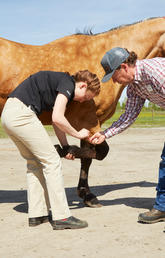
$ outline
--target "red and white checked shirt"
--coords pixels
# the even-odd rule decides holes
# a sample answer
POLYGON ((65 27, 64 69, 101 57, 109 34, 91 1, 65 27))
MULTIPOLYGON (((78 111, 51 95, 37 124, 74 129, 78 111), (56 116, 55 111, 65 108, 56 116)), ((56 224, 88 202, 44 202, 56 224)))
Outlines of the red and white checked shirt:
POLYGON ((146 99, 161 107, 165 109, 165 58, 154 58, 152 59, 137 60, 136 64, 136 68, 134 80, 131 84, 128 85, 127 92, 127 100, 125 109, 125 113, 122 114, 119 119, 115 122, 108 128, 104 132, 106 139, 120 133, 130 126, 136 119, 140 112, 144 104, 146 99))

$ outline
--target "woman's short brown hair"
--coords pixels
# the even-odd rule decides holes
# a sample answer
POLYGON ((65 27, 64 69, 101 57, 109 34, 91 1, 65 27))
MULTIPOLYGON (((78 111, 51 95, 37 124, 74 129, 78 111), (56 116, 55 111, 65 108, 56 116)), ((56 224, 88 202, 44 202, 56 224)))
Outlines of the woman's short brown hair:
POLYGON ((81 81, 87 83, 87 90, 89 90, 97 95, 99 94, 100 90, 100 82, 96 74, 92 73, 91 72, 87 70, 82 70, 84 71, 79 71, 74 74, 73 73, 73 78, 74 78, 76 82, 80 82, 81 81))

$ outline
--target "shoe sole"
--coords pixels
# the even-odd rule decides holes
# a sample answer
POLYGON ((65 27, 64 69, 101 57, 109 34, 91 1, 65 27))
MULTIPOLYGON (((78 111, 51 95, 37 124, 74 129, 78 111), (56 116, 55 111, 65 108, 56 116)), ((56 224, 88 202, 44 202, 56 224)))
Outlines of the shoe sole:
POLYGON ((161 222, 165 221, 165 218, 161 218, 150 221, 140 218, 139 217, 138 222, 142 223, 149 224, 160 222, 161 222))
POLYGON ((79 226, 73 226, 75 225, 71 226, 65 225, 66 226, 62 225, 57 225, 53 227, 53 230, 58 230, 71 229, 79 229, 87 227, 88 225, 81 226, 77 227, 79 226))

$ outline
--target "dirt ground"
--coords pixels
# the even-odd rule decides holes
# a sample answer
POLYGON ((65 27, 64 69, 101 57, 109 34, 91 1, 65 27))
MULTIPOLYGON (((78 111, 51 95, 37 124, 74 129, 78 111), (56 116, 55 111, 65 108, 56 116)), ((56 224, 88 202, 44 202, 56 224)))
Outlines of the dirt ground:
MULTIPOLYGON (((92 192, 97 195, 103 207, 99 208, 94 208, 84 207, 82 201, 77 197, 76 190, 79 176, 80 164, 79 160, 71 161, 62 159, 63 173, 67 196, 72 215, 88 221, 89 227, 84 229, 74 230, 53 231, 49 222, 33 228, 28 227, 27 215, 25 162, 20 156, 16 148, 10 139, 0 139, 0 165, 1 169, 0 176, 0 230, 1 234, 0 241, 0 258, 77 258, 81 257, 96 258, 133 258, 165 258, 165 223, 161 222, 149 225, 147 224, 141 224, 137 222, 138 214, 152 207, 156 194, 155 189, 157 182, 160 157, 164 142, 165 128, 145 129, 136 129, 130 128, 123 133, 108 140, 110 151, 107 157, 102 161, 98 161, 94 160, 90 169, 89 182, 92 192)), ((73 138, 69 138, 70 144, 80 143, 73 138)), ((56 137, 51 137, 54 144, 57 143, 56 137)))

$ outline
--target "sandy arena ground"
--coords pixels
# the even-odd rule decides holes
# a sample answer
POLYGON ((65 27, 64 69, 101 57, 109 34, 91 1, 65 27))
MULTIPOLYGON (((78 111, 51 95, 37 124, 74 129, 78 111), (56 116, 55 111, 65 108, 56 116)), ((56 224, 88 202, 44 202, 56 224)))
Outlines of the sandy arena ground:
MULTIPOLYGON (((0 258, 77 258, 81 257, 94 258, 160 258, 165 258, 165 235, 164 231, 165 223, 162 222, 150 225, 146 224, 141 224, 137 222, 138 214, 152 207, 156 194, 155 189, 157 182, 159 161, 161 152, 164 142, 165 128, 157 129, 130 129, 108 141, 111 150, 105 160, 101 161, 93 161, 90 171, 89 182, 92 192, 97 195, 103 207, 97 209, 85 207, 82 202, 77 196, 76 191, 79 175, 80 165, 79 160, 71 161, 62 159, 65 186, 70 208, 74 216, 88 221, 90 227, 83 229, 75 230, 53 231, 50 224, 46 223, 34 228, 29 228, 27 222, 26 181, 25 168, 25 162, 20 156, 16 148, 10 139, 0 139, 0 165, 1 169, 0 176, 0 230, 1 234, 0 241, 0 258)), ((77 140, 70 138, 70 144, 80 143, 77 140)), ((57 143, 56 137, 52 137, 53 144, 57 143)))

